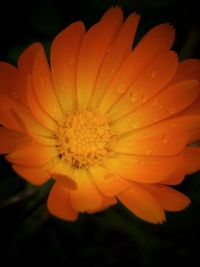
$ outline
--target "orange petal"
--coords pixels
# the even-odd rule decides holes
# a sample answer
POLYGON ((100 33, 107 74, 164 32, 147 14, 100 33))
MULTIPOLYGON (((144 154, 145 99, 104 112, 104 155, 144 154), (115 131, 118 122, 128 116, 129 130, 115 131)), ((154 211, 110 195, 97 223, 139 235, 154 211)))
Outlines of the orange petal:
POLYGON ((199 170, 200 168, 200 148, 196 147, 187 147, 184 152, 185 164, 186 169, 186 173, 189 174, 193 173, 199 170))
POLYGON ((77 219, 78 215, 76 211, 73 208, 70 203, 70 200, 69 191, 63 187, 58 183, 55 183, 52 188, 48 198, 47 205, 50 212, 51 213, 57 217, 62 219, 70 221, 74 221, 77 219))
POLYGON ((109 46, 118 31, 123 19, 123 15, 120 8, 110 8, 105 14, 101 20, 88 31, 84 37, 80 50, 78 65, 77 76, 77 91, 78 105, 80 109, 87 108, 92 92, 94 88, 95 84, 101 65, 106 54, 109 46))
POLYGON ((75 190, 77 189, 77 185, 76 184, 71 178, 71 177, 66 176, 68 175, 64 175, 57 173, 52 173, 51 176, 54 180, 55 179, 56 182, 61 184, 64 188, 65 187, 70 190, 75 190))
POLYGON ((121 155, 117 155, 112 158, 108 158, 105 163, 110 172, 120 176, 131 181, 134 181, 144 183, 157 183, 162 181, 169 177, 175 170, 180 161, 180 156, 166 157, 150 157, 142 156, 126 155, 121 155))
POLYGON ((156 94, 163 89, 172 77, 177 69, 178 61, 177 57, 175 53, 171 51, 167 51, 167 52, 163 54, 154 60, 152 62, 139 76, 138 78, 123 95, 119 95, 118 101, 108 111, 109 115, 116 119, 117 118, 122 116, 134 110, 146 102, 156 94))
POLYGON ((41 47, 37 52, 34 63, 33 67, 32 76, 33 85, 36 96, 39 102, 42 107, 47 113, 48 114, 57 121, 59 121, 63 119, 63 114, 59 103, 52 83, 51 76, 48 63, 45 54, 43 47, 41 45, 41 47))
POLYGON ((165 220, 165 215, 163 210, 159 204, 152 196, 150 193, 138 184, 134 183, 131 189, 129 189, 119 194, 118 194, 117 198, 132 212, 140 218, 148 222, 155 223, 163 223, 165 220))
POLYGON ((180 192, 177 191, 172 188, 169 187, 164 185, 156 184, 158 185, 143 185, 146 190, 152 195, 164 210, 171 211, 179 211, 185 209, 191 202, 189 198, 180 192))
POLYGON ((4 104, 0 106, 0 111, 2 111, 2 115, 0 112, 0 122, 7 127, 14 130, 21 131, 25 131, 26 133, 26 130, 31 132, 34 134, 44 136, 50 136, 50 132, 35 120, 29 110, 24 106, 17 102, 16 102, 9 98, 3 95, 0 95, 0 102, 4 104))
POLYGON ((82 22, 78 22, 72 24, 56 36, 51 47, 51 63, 52 77, 55 89, 60 103, 64 112, 65 113, 71 111, 75 108, 76 100, 76 94, 75 96, 76 88, 76 75, 78 56, 81 43, 83 37, 85 33, 85 29, 82 22))
POLYGON ((88 210, 94 210, 99 209, 101 206, 102 208, 103 198, 100 192, 98 191, 91 178, 85 170, 75 170, 73 177, 76 183, 78 188, 74 191, 70 191, 70 199, 72 207, 76 210, 82 212, 84 212, 88 210))
POLYGON ((165 24, 157 27, 149 32, 138 44, 131 54, 127 58, 121 66, 117 72, 109 87, 104 95, 99 107, 102 112, 106 112, 119 97, 119 93, 121 94, 125 92, 131 84, 133 84, 139 76, 151 63, 154 59, 170 48, 171 44, 171 40, 173 31, 171 27, 165 24))
POLYGON ((10 130, 9 129, 4 127, 0 127, 0 154, 3 154, 10 153, 18 146, 23 142, 28 140, 28 137, 18 132, 10 130))
POLYGON ((46 182, 46 181, 50 179, 50 178, 49 174, 45 171, 44 167, 40 167, 34 168, 17 165, 13 164, 12 167, 16 173, 17 173, 26 180, 31 183, 35 185, 41 185, 46 182))
POLYGON ((22 103, 26 105, 27 102, 26 97, 26 86, 27 88, 26 81, 26 76, 22 75, 18 69, 8 63, 0 62, 0 94, 7 96, 12 99, 22 103))
POLYGON ((188 139, 188 134, 183 132, 164 134, 160 135, 155 132, 153 136, 139 137, 135 138, 134 135, 125 136, 120 139, 117 141, 115 147, 114 145, 114 150, 119 153, 126 153, 138 155, 155 156, 167 156, 177 154, 182 151, 187 143, 188 139))
POLYGON ((125 58, 129 55, 132 49, 133 40, 134 40, 137 27, 139 22, 140 16, 134 13, 132 13, 123 24, 119 32, 116 36, 106 54, 97 78, 95 88, 94 95, 91 99, 90 106, 95 108, 95 107, 98 103, 102 97, 109 84, 125 58))
POLYGON ((191 104, 197 98, 200 93, 200 89, 199 82, 194 80, 188 80, 169 87, 163 90, 149 101, 136 110, 116 121, 117 124, 120 124, 121 128, 125 131, 135 129, 142 128, 174 115, 182 110, 191 104))
MULTIPOLYGON (((146 127, 145 128, 131 131, 133 138, 140 138, 148 136, 153 136, 165 133, 167 138, 167 134, 179 132, 183 131, 184 132, 188 131, 192 131, 199 128, 200 122, 200 116, 197 116, 193 115, 195 116, 190 116, 176 117, 165 120, 150 126, 146 127)), ((120 133, 121 129, 119 124, 113 126, 113 130, 120 133)))
POLYGON ((96 185, 103 195, 110 196, 115 196, 116 194, 128 189, 129 188, 131 187, 131 182, 125 180, 114 174, 113 174, 107 170, 107 169, 100 166, 91 166, 90 168, 90 172, 93 179, 96 185))
POLYGON ((192 131, 188 134, 190 134, 190 137, 188 141, 188 144, 191 144, 195 142, 200 140, 200 129, 192 131))
POLYGON ((181 116, 185 116, 198 115, 200 116, 200 95, 192 104, 181 112, 180 113, 181 116))
POLYGON ((5 126, 11 129, 19 131, 28 134, 34 139, 40 143, 50 145, 55 144, 54 137, 50 131, 46 128, 41 125, 38 121, 36 121, 30 111, 24 106, 19 103, 12 100, 5 96, 1 95, 0 96, 0 102, 4 103, 5 104, 0 106, 0 111, 2 111, 5 113, 0 114, 0 122, 5 126))
POLYGON ((98 212, 100 212, 116 204, 117 204, 117 199, 114 197, 107 197, 103 196, 103 201, 101 207, 100 207, 97 209, 87 210, 88 213, 92 214, 98 212))
POLYGON ((177 71, 173 78, 170 82, 170 84, 172 84, 186 80, 199 80, 200 78, 200 64, 199 60, 191 59, 187 59, 189 60, 185 60, 179 63, 177 71))
POLYGON ((54 158, 58 157, 58 152, 56 148, 57 147, 49 146, 43 146, 33 142, 29 141, 30 142, 23 143, 19 146, 17 148, 15 151, 8 155, 6 157, 7 160, 13 163, 30 167, 34 167, 41 166, 47 163, 54 158))
POLYGON ((175 171, 166 179, 162 181, 163 184, 170 185, 176 185, 181 183, 184 179, 186 174, 185 167, 185 161, 183 157, 182 156, 178 165, 177 163, 177 167, 175 171))
POLYGON ((25 74, 27 75, 32 73, 33 65, 35 57, 38 52, 41 48, 41 44, 39 43, 34 43, 32 44, 26 48, 20 56, 18 60, 18 67, 21 73, 22 72, 24 76, 25 74))
POLYGON ((28 83, 27 95, 29 107, 30 107, 31 111, 38 122, 39 122, 45 127, 53 131, 56 131, 58 126, 54 120, 43 110, 38 101, 34 91, 33 88, 31 76, 29 76, 28 83))
POLYGON ((73 173, 74 171, 72 167, 68 164, 66 160, 62 159, 59 159, 57 163, 51 166, 49 166, 48 171, 51 176, 52 177, 58 182, 60 183, 65 187, 69 189, 73 190, 77 189, 77 186, 74 180, 73 179, 73 173))
MULTIPOLYGON (((10 129, 15 130, 21 132, 23 132, 23 130, 13 115, 12 110, 15 105, 16 102, 6 96, 2 94, 0 94, 0 103, 4 103, 0 105, 0 124, 1 124, 6 127, 10 129)), ((18 104, 19 106, 19 103, 18 104)))

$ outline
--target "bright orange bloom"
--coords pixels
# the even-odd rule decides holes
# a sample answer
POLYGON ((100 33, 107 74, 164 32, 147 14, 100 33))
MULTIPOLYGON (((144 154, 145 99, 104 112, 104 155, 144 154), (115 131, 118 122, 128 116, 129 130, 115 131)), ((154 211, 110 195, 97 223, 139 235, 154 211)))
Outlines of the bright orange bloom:
POLYGON ((50 54, 50 69, 43 48, 38 42, 26 49, 19 59, 17 68, 5 63, 0 63, 0 122, 3 126, 0 130, 0 152, 7 154, 6 159, 11 162, 14 170, 31 183, 38 185, 42 184, 52 177, 55 181, 48 198, 48 207, 50 212, 58 217, 71 221, 76 220, 79 212, 94 213, 115 204, 119 201, 140 218, 153 223, 162 223, 165 219, 165 211, 176 211, 184 209, 190 202, 187 197, 168 186, 178 184, 183 180, 185 175, 197 171, 200 167, 200 148, 191 145, 200 138, 200 63, 196 60, 187 60, 179 63, 176 53, 170 50, 174 39, 174 29, 167 24, 162 24, 150 30, 132 50, 132 45, 140 16, 132 13, 123 23, 123 15, 120 8, 110 8, 98 23, 86 32, 82 22, 73 23, 58 35, 53 42, 50 54))

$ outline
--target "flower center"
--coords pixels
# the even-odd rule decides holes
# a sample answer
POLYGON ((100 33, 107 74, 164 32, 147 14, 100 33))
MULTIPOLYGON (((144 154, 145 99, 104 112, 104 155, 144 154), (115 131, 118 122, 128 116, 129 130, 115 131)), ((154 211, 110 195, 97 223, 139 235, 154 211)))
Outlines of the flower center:
POLYGON ((87 110, 83 111, 79 111, 67 114, 65 119, 60 126, 57 133, 58 139, 58 143, 57 147, 59 152, 60 157, 65 159, 74 167, 78 168, 89 167, 89 166, 97 163, 101 164, 106 156, 108 156, 111 151, 109 147, 111 136, 111 131, 110 126, 108 120, 106 116, 90 111, 87 110))

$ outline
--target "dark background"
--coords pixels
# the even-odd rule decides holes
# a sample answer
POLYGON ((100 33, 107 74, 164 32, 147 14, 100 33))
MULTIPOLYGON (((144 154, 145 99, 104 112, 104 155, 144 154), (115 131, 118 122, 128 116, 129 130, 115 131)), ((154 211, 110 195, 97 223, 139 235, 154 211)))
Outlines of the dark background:
MULTIPOLYGON (((188 176, 181 186, 177 189, 187 194, 192 200, 192 205, 185 211, 167 214, 167 222, 162 225, 151 225, 138 219, 119 204, 104 212, 93 215, 82 214, 77 222, 72 223, 64 222, 49 215, 46 209, 45 202, 51 182, 40 188, 27 184, 12 171, 10 166, 1 156, 0 164, 0 266, 7 266, 12 263, 28 266, 34 264, 51 264, 55 266, 66 266, 84 264, 94 267, 127 266, 172 266, 185 264, 192 267, 195 260, 199 263, 200 215, 200 177, 199 173, 188 176)), ((72 1, 60 0, 28 1, 24 3, 17 1, 7 1, 0 4, 0 61, 6 61, 16 65, 18 57, 25 47, 36 41, 42 42, 47 52, 53 39, 58 32, 74 21, 83 20, 88 28, 95 23, 108 8, 113 5, 121 5, 126 16, 135 10, 143 16, 138 30, 138 37, 142 36, 150 27, 163 22, 169 22, 176 27, 177 34, 174 48, 179 54, 181 59, 192 57, 199 58, 200 50, 200 22, 199 9, 197 5, 198 1, 164 0, 92 0, 72 1)))

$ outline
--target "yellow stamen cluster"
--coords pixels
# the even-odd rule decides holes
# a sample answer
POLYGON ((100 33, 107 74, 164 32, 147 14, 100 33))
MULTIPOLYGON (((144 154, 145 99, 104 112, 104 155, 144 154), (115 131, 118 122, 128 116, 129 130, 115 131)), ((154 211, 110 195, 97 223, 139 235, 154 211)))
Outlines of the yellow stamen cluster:
POLYGON ((111 133, 110 126, 108 120, 106 116, 90 111, 87 110, 83 111, 78 111, 73 113, 69 113, 66 117, 64 121, 59 127, 58 132, 57 130, 58 143, 57 147, 59 152, 60 157, 65 159, 74 167, 79 168, 88 167, 96 163, 102 163, 104 158, 111 152, 109 145, 111 137, 111 133))

